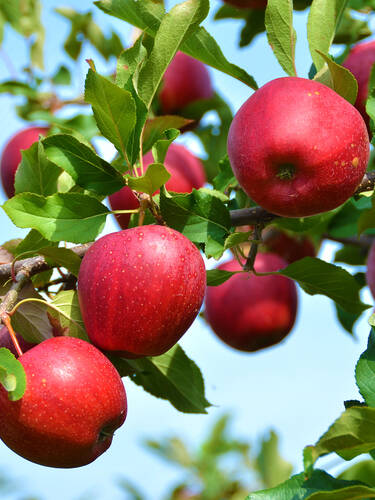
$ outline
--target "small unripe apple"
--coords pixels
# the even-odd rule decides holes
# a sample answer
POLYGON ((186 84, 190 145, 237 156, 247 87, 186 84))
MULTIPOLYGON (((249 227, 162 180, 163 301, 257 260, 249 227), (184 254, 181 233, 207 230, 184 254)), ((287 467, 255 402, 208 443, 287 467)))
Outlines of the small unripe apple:
POLYGON ((368 97, 368 91, 371 69, 375 61, 375 41, 368 42, 355 45, 350 51, 343 64, 343 66, 350 70, 355 77, 358 83, 358 92, 355 104, 355 106, 359 111, 363 117, 368 127, 369 127, 369 117, 366 111, 366 101, 368 97))
POLYGON ((99 348, 109 351, 116 351, 125 357, 156 356, 162 354, 172 347, 188 329, 198 313, 204 297, 206 280, 204 262, 199 252, 192 242, 180 233, 168 227, 156 225, 147 225, 113 233, 100 238, 92 245, 83 258, 78 277, 78 294, 82 315, 89 338, 99 348))
MULTIPOLYGON (((258 276, 247 273, 242 273, 234 275, 221 285, 214 287, 207 287, 205 306, 205 317, 217 336, 227 344, 236 349, 250 352, 265 348, 278 343, 290 332, 294 324, 297 308, 297 295, 295 283, 286 277, 278 275, 258 276)), ((276 271, 288 265, 281 257, 270 253, 258 253, 255 262, 255 270, 260 273, 276 271)), ((219 266, 218 269, 229 271, 241 271, 241 265, 234 259, 219 266)))
POLYGON ((16 171, 22 159, 21 151, 29 148, 34 143, 38 141, 40 135, 46 136, 48 129, 44 127, 30 127, 20 131, 11 138, 5 147, 2 154, 0 167, 2 184, 6 194, 10 199, 14 194, 14 184, 16 171))
POLYGON ((245 8, 260 9, 265 9, 267 5, 267 0, 224 0, 224 2, 234 6, 238 8, 242 8, 247 9, 245 8))
POLYGON ((164 74, 161 89, 159 93, 159 99, 161 110, 163 114, 174 114, 179 112, 186 106, 202 99, 209 99, 214 95, 209 72, 205 65, 201 62, 182 52, 177 52, 164 74))
POLYGON ((287 217, 305 217, 334 209, 343 203, 353 194, 363 178, 369 158, 369 139, 365 123, 357 109, 330 88, 318 82, 296 77, 284 77, 269 82, 254 93, 242 106, 233 119, 228 136, 228 153, 235 176, 248 196, 265 209, 275 214, 287 217))
POLYGON ((24 396, 19 401, 10 401, 4 388, 0 386, 0 437, 6 445, 19 455, 33 462, 50 467, 71 468, 85 465, 95 460, 110 446, 114 431, 124 423, 127 411, 126 394, 119 374, 107 358, 97 349, 87 342, 72 337, 56 337, 44 341, 23 354, 19 359, 25 369, 27 386, 24 396))
MULTIPOLYGON (((8 349, 18 358, 18 354, 10 336, 9 331, 6 326, 0 327, 0 348, 4 347, 8 349)), ((20 347, 23 353, 24 353, 38 344, 27 342, 21 335, 17 334, 16 335, 20 347)))
MULTIPOLYGON (((194 188, 198 189, 204 185, 206 181, 205 172, 201 160, 192 154, 188 149, 181 145, 172 143, 167 152, 165 160, 165 166, 171 176, 166 185, 167 190, 180 193, 190 193, 194 188)), ((109 196, 109 203, 112 210, 129 210, 139 208, 139 202, 130 187, 126 186, 117 192, 109 196)), ((130 214, 116 214, 115 216, 121 228, 125 229, 129 226, 130 214)), ((143 158, 143 163, 145 170, 154 160, 151 150, 143 158)), ((140 175, 140 168, 138 172, 140 175)))
POLYGON ((375 299, 375 243, 373 243, 368 254, 367 261, 366 277, 367 283, 371 292, 372 295, 375 299))

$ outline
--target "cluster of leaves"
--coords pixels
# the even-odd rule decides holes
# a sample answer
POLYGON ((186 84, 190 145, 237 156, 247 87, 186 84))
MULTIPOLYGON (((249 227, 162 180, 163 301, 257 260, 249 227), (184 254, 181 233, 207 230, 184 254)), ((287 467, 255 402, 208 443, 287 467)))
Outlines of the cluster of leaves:
MULTIPOLYGON (((271 488, 288 478, 292 470, 292 466, 281 457, 278 448, 278 437, 274 431, 270 431, 269 435, 264 437, 259 444, 257 453, 252 452, 250 445, 247 441, 235 439, 229 435, 229 427, 230 419, 228 415, 224 415, 215 422, 207 437, 196 450, 192 450, 183 440, 177 437, 169 437, 161 441, 148 440, 145 446, 164 460, 180 467, 183 473, 183 477, 168 496, 168 500, 243 500, 249 490, 254 490, 264 487, 271 488)), ((123 479, 120 484, 129 496, 129 500, 145 500, 143 493, 128 480, 123 479)))

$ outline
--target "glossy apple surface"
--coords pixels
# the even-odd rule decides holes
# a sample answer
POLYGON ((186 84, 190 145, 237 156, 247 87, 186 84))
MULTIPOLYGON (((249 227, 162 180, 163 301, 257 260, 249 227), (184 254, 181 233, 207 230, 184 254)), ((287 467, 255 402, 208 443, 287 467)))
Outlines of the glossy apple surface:
POLYGON ((367 260, 366 279, 372 295, 375 299, 375 244, 372 244, 372 245, 369 252, 367 260))
POLYGON ((205 65, 198 60, 181 52, 177 52, 164 74, 161 89, 159 93, 159 98, 161 109, 163 114, 174 114, 179 112, 186 106, 202 99, 209 99, 214 95, 209 72, 205 65))
POLYGON ((125 357, 156 356, 165 352, 173 346, 187 330, 199 312, 204 297, 206 280, 204 262, 197 248, 182 234, 168 227, 156 225, 149 225, 129 229, 104 236, 93 244, 83 258, 78 277, 78 294, 82 315, 89 338, 95 345, 104 350, 121 352, 125 357))
MULTIPOLYGON (((172 143, 169 148, 165 160, 165 166, 171 176, 166 185, 167 190, 180 193, 189 193, 194 188, 198 189, 204 185, 206 181, 204 168, 201 161, 182 145, 172 143)), ((129 210, 138 208, 139 204, 138 200, 131 189, 127 185, 117 192, 109 196, 109 202, 112 210, 129 210)), ((116 214, 115 216, 121 228, 124 229, 128 228, 131 214, 116 214)), ((143 164, 146 169, 154 160, 151 150, 143 157, 143 164)))
POLYGON ((246 8, 261 9, 265 9, 267 5, 267 0, 224 0, 224 2, 234 6, 238 8, 246 8))
POLYGON ((2 154, 0 166, 2 184, 6 194, 10 199, 14 194, 14 184, 16 171, 22 159, 21 151, 29 148, 33 143, 38 141, 40 135, 46 135, 48 130, 46 127, 31 127, 22 130, 13 136, 9 141, 5 147, 2 154))
POLYGON ((228 154, 235 175, 248 196, 265 209, 275 214, 287 217, 304 217, 334 209, 353 195, 366 170, 369 156, 369 139, 365 123, 357 109, 328 87, 317 82, 295 77, 285 77, 271 81, 259 89, 244 103, 233 119, 228 136, 228 154))
POLYGON ((101 455, 111 444, 113 432, 122 425, 126 417, 127 408, 125 389, 115 368, 101 352, 89 343, 78 339, 66 337, 56 337, 44 341, 22 355, 19 360, 25 368, 27 384, 24 396, 18 401, 10 401, 5 390, 0 386, 0 437, 6 445, 19 455, 33 462, 50 467, 71 468, 86 465, 101 455))
MULTIPOLYGON (((8 349, 18 358, 18 354, 11 339, 9 332, 6 326, 0 327, 0 348, 4 347, 8 349)), ((21 349, 24 354, 27 351, 38 344, 31 343, 27 341, 20 335, 16 334, 17 339, 21 349)))
MULTIPOLYGON (((234 275, 221 285, 214 287, 207 287, 205 306, 205 317, 217 336, 227 344, 236 349, 250 352, 265 348, 280 342, 291 330, 294 324, 297 310, 297 295, 295 283, 284 276, 273 275, 267 276, 257 276, 247 273, 234 275)), ((284 267, 288 264, 279 256, 269 253, 258 253, 255 262, 255 270, 261 273, 275 271, 284 267)), ((218 269, 229 271, 240 271, 242 266, 234 259, 219 266, 218 269)))
POLYGON ((368 42, 355 45, 350 51, 347 57, 343 63, 343 66, 350 70, 355 77, 358 83, 358 92, 355 104, 355 106, 359 111, 363 117, 368 127, 369 127, 369 117, 366 111, 366 102, 368 95, 369 80, 372 67, 375 62, 375 41, 368 42))

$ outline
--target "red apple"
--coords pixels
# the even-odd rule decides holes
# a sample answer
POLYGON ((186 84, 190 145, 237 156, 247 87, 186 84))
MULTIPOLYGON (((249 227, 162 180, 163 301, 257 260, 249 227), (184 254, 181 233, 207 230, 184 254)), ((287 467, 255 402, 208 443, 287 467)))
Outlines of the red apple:
MULTIPOLYGON (((8 349, 17 357, 19 356, 12 341, 8 330, 6 326, 0 327, 0 348, 4 347, 8 349)), ((27 342, 20 334, 16 334, 17 339, 21 349, 23 353, 24 353, 38 344, 27 342)))
POLYGON ((187 55, 182 52, 177 52, 175 56, 169 65, 164 75, 161 89, 159 93, 159 98, 161 109, 163 114, 171 114, 178 113, 186 106, 202 99, 208 99, 214 96, 210 75, 207 68, 202 62, 187 55))
POLYGON ((375 243, 373 243, 368 254, 367 262, 366 277, 367 283, 371 292, 372 295, 375 299, 375 243))
MULTIPOLYGON (((277 275, 262 276, 246 273, 234 275, 224 283, 215 287, 207 287, 205 306, 205 317, 212 328, 219 338, 232 347, 242 351, 255 351, 279 343, 291 330, 295 321, 297 306, 297 296, 295 283, 286 277, 277 275)), ((255 262, 255 270, 260 273, 275 271, 284 267, 288 264, 279 256, 269 253, 258 253, 255 262)), ((234 259, 219 266, 219 269, 229 271, 241 271, 241 265, 234 259)))
POLYGON ((366 111, 366 102, 368 95, 368 88, 371 69, 375 61, 375 41, 368 42, 355 45, 351 50, 343 63, 343 66, 350 70, 355 77, 358 83, 358 92, 355 106, 363 117, 368 127, 369 127, 369 117, 366 111))
POLYGON ((267 5, 267 0, 224 0, 224 2, 234 6, 238 8, 242 8, 265 9, 267 5))
MULTIPOLYGON (((204 168, 201 161, 182 145, 172 143, 169 148, 165 160, 165 166, 171 175, 170 179, 166 183, 167 190, 182 193, 189 193, 194 188, 198 189, 204 185, 206 181, 204 168)), ((139 204, 138 200, 131 189, 126 186, 109 197, 109 202, 112 210, 129 210, 138 208, 139 204)), ((116 218, 121 228, 125 229, 129 226, 130 214, 117 214, 116 218)), ((154 160, 151 150, 143 158, 144 167, 147 168, 154 160)))
POLYGON ((228 136, 228 153, 234 173, 245 192, 257 203, 270 212, 287 217, 304 217, 335 209, 353 195, 366 170, 369 156, 369 140, 366 126, 359 112, 348 102, 331 89, 315 81, 294 77, 285 77, 271 81, 255 92, 242 106, 233 119, 228 136))
POLYGON ((6 194, 10 199, 14 194, 14 184, 16 171, 22 159, 21 151, 29 148, 34 143, 38 141, 40 135, 46 136, 48 129, 44 127, 30 127, 20 131, 11 138, 3 150, 0 167, 2 184, 6 194))
POLYGON ((50 467, 71 468, 85 465, 96 459, 111 445, 113 432, 125 422, 127 409, 125 389, 115 368, 103 354, 88 342, 69 337, 56 337, 44 341, 18 358, 25 369, 27 384, 24 396, 19 401, 10 401, 6 391, 0 386, 0 437, 6 445, 19 455, 33 462, 50 467))
POLYGON ((165 226, 149 225, 129 229, 104 236, 93 244, 83 258, 78 279, 78 294, 82 315, 89 338, 95 345, 104 350, 115 351, 126 357, 155 356, 162 354, 172 347, 187 330, 199 312, 204 296, 206 279, 203 259, 194 244, 179 232, 165 226))
POLYGON ((317 252, 313 241, 308 237, 304 235, 299 236, 295 235, 292 236, 285 232, 272 228, 266 228, 262 235, 264 245, 268 250, 269 252, 274 253, 280 256, 288 263, 294 262, 308 256, 315 257, 317 252))

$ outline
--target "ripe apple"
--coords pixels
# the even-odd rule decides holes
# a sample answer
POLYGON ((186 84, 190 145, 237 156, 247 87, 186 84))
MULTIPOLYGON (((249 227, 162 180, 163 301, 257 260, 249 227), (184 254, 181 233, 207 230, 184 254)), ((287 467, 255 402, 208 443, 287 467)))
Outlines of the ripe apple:
POLYGON ((369 140, 366 126, 359 112, 348 102, 331 89, 318 82, 296 77, 284 77, 269 82, 254 93, 242 106, 233 119, 228 136, 228 153, 235 176, 248 196, 265 209, 275 214, 287 217, 304 217, 331 210, 342 204, 354 193, 366 170, 369 156, 369 140))
MULTIPOLYGON (((204 168, 201 161, 182 145, 172 143, 169 148, 165 160, 165 166, 171 175, 170 179, 166 182, 166 188, 170 191, 182 193, 190 193, 194 187, 198 189, 204 185, 206 181, 204 168)), ((117 192, 109 196, 109 202, 112 210, 129 210, 138 208, 139 204, 138 200, 131 189, 127 185, 117 192)), ((121 228, 125 229, 129 226, 130 214, 116 214, 116 218, 121 228)), ((154 160, 151 150, 143 158, 144 167, 147 168, 154 160)))
MULTIPOLYGON (((295 283, 286 277, 277 275, 262 276, 246 273, 234 275, 221 285, 214 287, 207 287, 205 306, 205 317, 217 336, 230 346, 238 350, 252 352, 279 343, 291 330, 295 321, 297 306, 297 295, 295 283)), ((284 267, 288 264, 279 256, 271 253, 258 253, 255 262, 255 270, 260 273, 275 271, 284 267)), ((218 269, 229 271, 241 271, 241 265, 234 259, 219 266, 218 269)))
MULTIPOLYGON (((6 326, 0 327, 0 348, 4 347, 8 349, 18 358, 18 354, 11 339, 9 332, 6 326)), ((27 342, 20 334, 16 334, 17 339, 21 349, 24 353, 38 344, 27 342)))
POLYGON ((159 100, 162 114, 171 114, 178 113, 186 106, 202 99, 208 99, 214 96, 210 75, 207 68, 202 62, 187 55, 182 52, 177 52, 164 74, 161 89, 159 93, 159 100))
POLYGON ((371 292, 372 295, 375 299, 375 243, 373 243, 368 254, 367 262, 366 277, 367 283, 371 292))
POLYGON ((155 356, 162 354, 172 347, 187 330, 199 312, 204 297, 206 280, 204 262, 199 252, 192 242, 180 233, 168 227, 156 225, 147 225, 113 233, 102 237, 93 244, 83 258, 78 277, 78 294, 82 315, 89 338, 99 348, 109 351, 114 351, 126 357, 155 356))
POLYGON ((343 63, 343 66, 350 70, 355 77, 358 83, 358 92, 355 106, 364 118, 364 119, 369 129, 369 117, 366 111, 366 102, 368 95, 368 88, 371 69, 375 61, 375 41, 368 42, 355 45, 351 50, 343 63))
POLYGON ((308 236, 302 235, 301 236, 295 235, 290 235, 287 233, 274 228, 266 228, 262 235, 264 245, 269 252, 277 254, 285 260, 288 264, 309 256, 311 257, 315 257, 317 253, 314 243, 308 236))
POLYGON ((0 437, 6 445, 19 455, 33 462, 50 467, 70 468, 83 466, 93 461, 111 445, 113 432, 125 422, 127 409, 125 388, 115 368, 103 354, 88 342, 69 337, 55 337, 44 341, 18 358, 25 369, 27 384, 24 396, 19 401, 10 401, 4 388, 0 386, 0 437))
POLYGON ((224 0, 224 2, 234 6, 238 8, 242 8, 247 9, 245 8, 260 9, 265 9, 267 5, 267 0, 224 0))
POLYGON ((21 151, 29 148, 33 143, 38 141, 40 135, 46 136, 48 129, 44 127, 30 127, 20 131, 11 138, 5 147, 3 151, 0 166, 2 184, 6 194, 10 199, 14 194, 14 184, 16 171, 22 159, 21 151))

